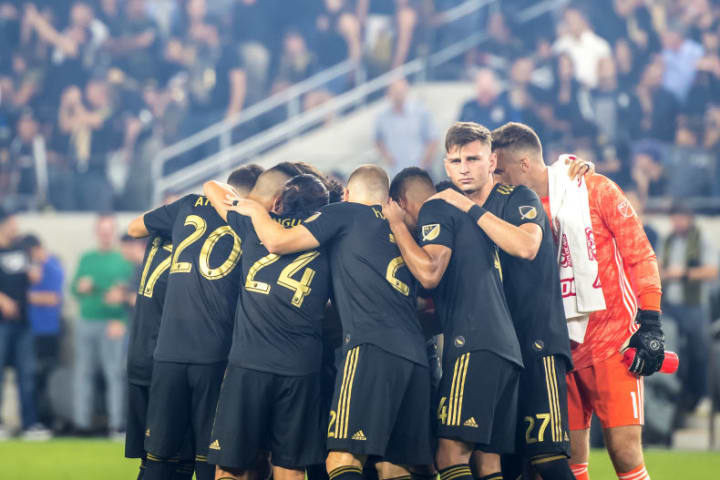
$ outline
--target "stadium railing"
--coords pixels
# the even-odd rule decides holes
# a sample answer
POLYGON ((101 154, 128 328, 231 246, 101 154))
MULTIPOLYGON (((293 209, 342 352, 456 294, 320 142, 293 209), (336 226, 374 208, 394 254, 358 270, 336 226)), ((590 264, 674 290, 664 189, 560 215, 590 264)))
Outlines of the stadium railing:
MULTIPOLYGON (((233 117, 213 125, 161 150, 153 160, 152 171, 154 189, 153 199, 156 205, 166 192, 182 192, 196 187, 204 181, 245 162, 320 123, 329 116, 340 114, 365 103, 368 97, 383 90, 399 75, 424 80, 430 72, 460 56, 478 45, 488 37, 483 30, 469 35, 465 38, 435 52, 425 54, 373 79, 367 79, 365 67, 361 62, 345 61, 319 73, 240 112, 233 117), (320 87, 331 81, 350 74, 355 76, 355 87, 312 109, 301 112, 301 102, 303 95, 320 87), (232 145, 232 133, 235 129, 251 122, 277 108, 286 108, 287 120, 232 145), (173 160, 211 141, 220 142, 217 152, 174 172, 165 173, 165 166, 173 160)), ((440 14, 439 19, 434 28, 445 28, 482 9, 499 5, 499 0, 469 0, 440 14)), ((568 4, 570 0, 545 0, 519 12, 517 18, 523 23, 568 4)))

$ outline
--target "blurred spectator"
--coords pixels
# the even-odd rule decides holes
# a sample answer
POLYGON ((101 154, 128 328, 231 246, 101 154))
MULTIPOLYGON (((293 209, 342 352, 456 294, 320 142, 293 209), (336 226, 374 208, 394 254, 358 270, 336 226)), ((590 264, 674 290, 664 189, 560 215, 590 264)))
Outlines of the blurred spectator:
POLYGON ((357 0, 357 18, 365 31, 366 45, 369 55, 370 62, 377 68, 384 70, 397 67, 406 62, 411 53, 416 25, 419 20, 419 14, 416 8, 416 2, 412 0, 357 0))
POLYGON ((678 126, 675 139, 675 143, 670 149, 665 164, 668 193, 673 197, 677 198, 710 196, 714 193, 717 175, 715 158, 712 153, 701 147, 701 122, 694 120, 689 120, 678 126))
POLYGON ((513 108, 506 92, 501 92, 501 88, 496 75, 492 70, 483 68, 476 73, 475 78, 476 98, 468 101, 462 106, 459 121, 475 122, 485 126, 490 129, 494 129, 510 121, 522 121, 520 112, 513 108))
POLYGON ((636 50, 633 49, 629 41, 621 38, 615 43, 614 50, 614 57, 616 64, 618 83, 621 89, 628 91, 632 90, 637 86, 644 64, 638 55, 636 50))
POLYGON ((265 27, 272 22, 272 13, 268 6, 266 0, 235 0, 232 21, 232 41, 239 50, 242 64, 247 76, 247 103, 253 103, 261 98, 265 93, 271 62, 272 33, 265 27))
POLYGON ((406 167, 417 166, 428 169, 432 166, 434 153, 437 146, 437 133, 429 111, 418 101, 408 99, 408 84, 404 77, 396 80, 388 87, 387 96, 390 104, 377 116, 375 128, 375 143, 382 157, 384 165, 391 177, 406 167))
POLYGON ((642 117, 637 135, 640 138, 650 138, 666 142, 672 142, 675 135, 677 118, 679 114, 680 106, 676 97, 662 85, 662 81, 665 68, 662 59, 657 57, 647 65, 636 91, 642 110, 642 117))
POLYGON ((663 75, 663 86, 675 96, 679 102, 684 102, 695 78, 698 61, 702 58, 704 53, 701 45, 685 36, 684 28, 678 24, 673 23, 663 34, 663 46, 662 57, 665 67, 663 75))
POLYGON ((26 208, 38 208, 46 203, 48 192, 48 171, 46 142, 39 130, 40 126, 30 109, 22 113, 17 122, 16 131, 16 136, 10 144, 9 151, 12 170, 8 193, 15 194, 17 204, 26 208))
MULTIPOLYGON (((2 390, 6 361, 10 359, 15 369, 20 401, 22 434, 24 438, 40 440, 49 438, 49 433, 38 421, 36 412, 35 379, 35 353, 32 330, 28 317, 28 291, 33 281, 37 280, 37 273, 32 270, 29 256, 18 241, 18 232, 17 221, 13 213, 0 209, 0 401, 2 397, 2 390)), ((7 438, 10 432, 0 424, 0 438, 7 438)))
POLYGON ((679 374, 684 387, 680 408, 685 413, 692 412, 703 397, 708 393, 707 388, 709 353, 709 318, 704 306, 707 301, 707 290, 709 282, 716 279, 718 275, 718 252, 701 227, 696 224, 692 211, 678 202, 671 211, 672 231, 664 241, 659 257, 663 284, 663 313, 677 324, 683 346, 680 355, 683 360, 679 374))
POLYGON ((60 336, 62 332, 61 310, 63 301, 64 270, 58 258, 47 250, 35 235, 27 235, 22 242, 32 261, 40 273, 39 280, 33 284, 29 292, 29 301, 28 312, 31 326, 34 336, 34 344, 37 362, 36 379, 36 394, 38 409, 38 418, 46 425, 53 425, 53 415, 48 388, 49 377, 58 364, 59 358, 60 336))
POLYGON ((521 37, 515 34, 511 29, 504 14, 500 11, 496 11, 490 15, 488 22, 487 31, 489 38, 487 44, 483 45, 482 52, 479 64, 483 64, 489 67, 507 69, 509 63, 522 54, 524 48, 521 37))
POLYGON ((68 143, 68 153, 73 163, 76 185, 75 198, 66 199, 73 205, 62 207, 89 210, 111 211, 113 207, 113 190, 107 178, 108 154, 122 144, 122 130, 120 124, 122 119, 115 115, 115 107, 110 96, 109 86, 103 78, 93 78, 85 88, 85 100, 78 86, 71 86, 63 92, 58 117, 60 131, 66 135, 68 143))
POLYGON ((720 22, 711 30, 705 31, 702 35, 704 55, 697 63, 697 71, 694 82, 688 94, 685 110, 688 114, 693 115, 702 116, 711 101, 720 98, 720 22))
POLYGON ((649 196, 662 196, 666 189, 666 179, 663 161, 664 149, 659 145, 653 142, 642 142, 637 146, 633 156, 632 167, 632 177, 637 187, 638 193, 642 201, 646 201, 649 196))
POLYGON ((585 117, 583 110, 590 114, 591 105, 589 92, 576 78, 574 65, 570 56, 566 54, 561 54, 556 57, 555 65, 554 80, 550 93, 553 110, 551 126, 563 136, 567 137, 569 135, 577 138, 588 137, 594 134, 596 128, 585 117))
POLYGON ((592 12, 593 23, 597 33, 612 44, 616 44, 618 40, 625 39, 631 42, 634 49, 643 55, 649 55, 660 50, 660 40, 653 26, 651 13, 642 0, 612 0, 612 9, 607 8, 607 2, 588 2, 592 12))
POLYGON ((599 61, 598 70, 598 87, 592 91, 593 115, 599 134, 603 137, 603 143, 615 143, 629 141, 633 129, 639 124, 641 116, 641 106, 634 92, 621 89, 618 83, 615 64, 612 58, 605 58, 599 61))
POLYGON ((115 247, 117 231, 115 217, 102 215, 97 218, 95 231, 98 243, 97 249, 85 253, 80 260, 71 287, 72 291, 80 306, 80 318, 75 322, 74 419, 76 427, 81 432, 88 432, 92 426, 93 403, 95 374, 99 368, 104 378, 106 387, 106 405, 109 418, 108 429, 112 436, 124 429, 124 406, 123 350, 126 336, 127 310, 125 306, 129 284, 132 279, 134 268, 115 247))
POLYGON ((598 62, 602 59, 611 56, 611 50, 607 41, 600 37, 592 30, 583 14, 577 8, 568 8, 563 15, 562 33, 553 45, 553 50, 557 53, 567 53, 573 62, 576 79, 585 86, 592 88, 597 85, 597 72, 598 62))
POLYGON ((137 296, 137 292, 140 286, 142 271, 142 261, 144 257, 146 243, 146 239, 137 239, 126 233, 122 235, 120 243, 120 250, 123 258, 133 266, 133 274, 131 279, 126 288, 127 296, 125 300, 128 307, 134 307, 137 296))
POLYGON ((157 63, 156 59, 159 52, 159 34, 158 27, 148 13, 146 0, 126 0, 122 16, 116 2, 110 2, 106 1, 102 2, 105 6, 104 13, 110 29, 110 36, 105 43, 105 47, 112 56, 114 65, 122 69, 127 75, 136 80, 142 81, 155 76, 157 63))

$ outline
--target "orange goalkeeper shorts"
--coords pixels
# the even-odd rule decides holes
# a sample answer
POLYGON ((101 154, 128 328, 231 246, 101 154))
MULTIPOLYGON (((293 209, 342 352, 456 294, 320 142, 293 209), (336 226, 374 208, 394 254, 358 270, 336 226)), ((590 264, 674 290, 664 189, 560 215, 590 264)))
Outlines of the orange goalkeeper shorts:
POLYGON ((607 359, 584 368, 572 371, 567 376, 569 430, 582 430, 590 427, 592 412, 596 414, 604 428, 634 425, 643 425, 644 418, 643 380, 628 371, 627 367, 622 363, 623 355, 618 353, 607 359))

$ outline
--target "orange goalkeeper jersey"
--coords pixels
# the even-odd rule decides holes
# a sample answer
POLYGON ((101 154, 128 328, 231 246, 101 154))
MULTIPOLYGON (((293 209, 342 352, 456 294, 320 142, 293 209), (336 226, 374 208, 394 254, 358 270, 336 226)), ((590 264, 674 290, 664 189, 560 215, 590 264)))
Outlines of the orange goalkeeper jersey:
MULTIPOLYGON (((604 311, 591 313, 583 344, 572 342, 572 353, 575 370, 586 367, 603 360, 618 352, 622 345, 638 329, 634 321, 638 308, 660 311, 661 286, 656 256, 647 238, 640 220, 621 189, 605 176, 594 174, 585 176, 588 190, 589 205, 598 261, 598 275, 602 286, 606 307, 604 311)), ((549 200, 546 196, 542 202, 550 218, 549 200)), ((551 218, 554 231, 556 226, 551 218)))

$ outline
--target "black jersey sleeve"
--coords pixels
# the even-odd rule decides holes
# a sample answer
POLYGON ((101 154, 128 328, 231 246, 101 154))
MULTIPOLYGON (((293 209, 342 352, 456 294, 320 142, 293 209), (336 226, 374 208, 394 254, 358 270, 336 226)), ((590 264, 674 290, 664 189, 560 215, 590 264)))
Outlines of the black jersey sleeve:
POLYGON ((342 202, 328 205, 323 208, 303 221, 303 224, 321 245, 325 244, 344 231, 348 223, 348 220, 352 218, 346 210, 346 206, 342 202))
POLYGON ((253 228, 252 223, 250 217, 244 216, 234 211, 230 210, 227 214, 227 222, 228 224, 238 236, 242 239, 246 236, 249 230, 253 228))
POLYGON ((536 223, 544 232, 545 226, 545 215, 542 204, 537 194, 528 188, 523 186, 516 186, 508 200, 503 213, 504 220, 517 226, 527 223, 536 223))
POLYGON ((418 224, 420 231, 420 245, 442 245, 452 249, 454 242, 454 223, 449 209, 454 208, 442 200, 437 199, 425 203, 419 213, 418 220, 418 224))
POLYGON ((186 196, 168 205, 162 206, 146 213, 143 218, 145 226, 150 232, 158 234, 168 238, 171 237, 173 225, 180 209, 189 196, 186 196))

